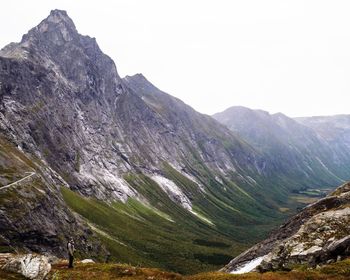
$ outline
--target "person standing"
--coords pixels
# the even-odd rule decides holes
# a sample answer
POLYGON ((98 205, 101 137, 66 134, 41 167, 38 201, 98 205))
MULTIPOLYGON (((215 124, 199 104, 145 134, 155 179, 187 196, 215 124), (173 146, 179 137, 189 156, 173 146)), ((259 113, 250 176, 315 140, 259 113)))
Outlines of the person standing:
POLYGON ((73 268, 74 254, 75 250, 74 241, 72 237, 68 242, 67 245, 68 254, 69 258, 69 263, 68 268, 73 268))

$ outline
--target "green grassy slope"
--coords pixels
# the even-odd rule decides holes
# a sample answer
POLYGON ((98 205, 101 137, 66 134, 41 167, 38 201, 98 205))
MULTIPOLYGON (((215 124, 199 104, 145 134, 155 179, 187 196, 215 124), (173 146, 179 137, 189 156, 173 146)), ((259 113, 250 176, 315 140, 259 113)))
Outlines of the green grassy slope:
POLYGON ((230 259, 258 240, 262 239, 273 226, 278 224, 285 218, 286 214, 278 211, 275 207, 269 208, 259 203, 258 199, 254 198, 248 193, 230 181, 225 182, 225 187, 216 181, 207 173, 206 179, 201 179, 207 191, 201 192, 198 185, 174 169, 169 164, 164 164, 164 175, 177 184, 191 200, 193 206, 193 210, 199 217, 191 213, 172 201, 153 180, 145 175, 130 173, 124 177, 131 186, 137 190, 142 197, 146 198, 148 202, 142 203, 135 199, 129 199, 127 203, 115 202, 109 204, 90 198, 86 198, 65 188, 61 189, 64 199, 71 209, 83 216, 108 247, 111 253, 111 259, 138 265, 157 267, 185 274, 216 269, 227 263, 230 259))
MULTIPOLYGON (((138 265, 157 267, 186 274, 202 271, 214 270, 224 265, 232 258, 257 241, 263 239, 271 228, 281 223, 288 213, 279 212, 280 204, 263 197, 259 184, 255 186, 233 183, 237 179, 234 173, 229 179, 215 174, 199 162, 195 164, 195 157, 187 158, 187 171, 195 176, 198 184, 180 173, 167 163, 163 164, 163 176, 173 181, 191 200, 196 216, 172 201, 156 182, 144 174, 128 173, 123 178, 143 197, 144 204, 132 198, 126 204, 119 202, 110 204, 83 197, 65 188, 60 189, 68 206, 75 212, 84 217, 92 229, 108 248, 111 254, 110 259, 138 265), (206 190, 201 192, 198 182, 206 190)), ((28 212, 31 204, 39 205, 45 199, 43 183, 40 177, 36 176, 25 184, 0 192, 0 205, 8 210, 17 207, 22 211, 8 211, 12 221, 28 212)), ((42 163, 26 156, 5 139, 0 138, 0 162, 3 184, 10 183, 24 176, 25 172, 34 171, 41 174, 37 166, 42 163)), ((0 240, 0 250, 4 252, 13 251, 10 247, 0 240)), ((104 262, 107 256, 94 254, 89 256, 104 262)), ((80 257, 89 257, 83 252, 79 252, 80 257)))
POLYGON ((66 202, 73 210, 80 214, 91 223, 112 254, 111 259, 138 265, 158 267, 165 269, 182 273, 192 273, 199 271, 214 269, 230 260, 233 252, 241 251, 244 247, 231 239, 190 214, 183 212, 184 210, 164 198, 164 205, 162 209, 169 207, 169 211, 156 210, 152 207, 148 207, 135 200, 129 200, 126 204, 120 203, 107 204, 93 199, 84 198, 65 188, 61 189, 66 202), (170 221, 177 215, 183 215, 183 219, 177 219, 176 222, 170 221))

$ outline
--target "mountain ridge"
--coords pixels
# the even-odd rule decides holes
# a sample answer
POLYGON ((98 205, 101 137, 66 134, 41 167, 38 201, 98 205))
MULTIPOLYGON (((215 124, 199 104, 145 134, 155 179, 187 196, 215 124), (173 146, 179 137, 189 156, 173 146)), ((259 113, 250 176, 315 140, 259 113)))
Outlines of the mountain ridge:
MULTIPOLYGON (((229 257, 227 249, 207 247, 205 255, 196 240, 217 238, 227 244, 224 248, 244 246, 241 242, 229 239, 229 231, 242 231, 238 221, 251 222, 272 211, 255 201, 263 211, 255 214, 255 208, 242 212, 237 210, 249 197, 241 188, 232 183, 224 189, 221 183, 214 180, 231 180, 218 177, 219 167, 235 170, 239 163, 232 160, 232 152, 241 155, 243 165, 248 164, 254 172, 257 155, 248 146, 240 148, 230 142, 240 144, 233 134, 223 127, 215 131, 216 122, 201 115, 177 100, 164 95, 164 102, 170 101, 190 117, 194 116, 193 124, 209 121, 202 127, 215 132, 210 138, 199 130, 190 130, 190 126, 184 119, 174 125, 168 122, 177 119, 175 110, 170 114, 157 112, 143 101, 139 95, 130 90, 118 74, 114 63, 97 48, 90 48, 95 42, 76 33, 76 29, 61 22, 61 15, 53 11, 50 16, 29 32, 19 44, 11 44, 2 51, 0 57, 0 122, 1 136, 7 140, 12 151, 28 156, 30 161, 36 161, 32 168, 44 168, 39 180, 58 180, 51 189, 51 203, 80 217, 62 222, 52 218, 49 211, 44 219, 41 212, 28 213, 30 201, 23 200, 23 217, 29 224, 34 218, 41 229, 36 235, 43 236, 49 230, 47 222, 51 219, 52 244, 39 240, 29 240, 26 233, 34 230, 30 225, 13 223, 11 201, 26 189, 37 199, 39 205, 45 197, 39 196, 40 192, 48 192, 46 184, 11 189, 1 194, 2 198, 8 202, 1 215, 7 221, 1 231, 5 249, 10 245, 16 250, 29 250, 49 252, 63 256, 64 244, 71 234, 75 237, 80 253, 94 256, 101 240, 113 256, 121 256, 123 260, 170 267, 175 270, 185 269, 178 263, 170 263, 160 257, 164 252, 153 247, 173 246, 170 237, 159 241, 159 231, 163 234, 169 227, 180 236, 188 236, 190 243, 185 245, 193 251, 186 260, 198 270, 200 266, 215 266, 211 254, 217 254, 226 261, 229 257), (153 241, 148 245, 135 234, 141 227, 153 241), (129 232, 113 226, 113 220, 133 229, 129 232), (172 220, 190 230, 190 235, 178 230, 172 220), (104 223, 102 213, 108 213, 109 217, 114 217, 108 225, 104 223), (125 251, 117 241, 137 249, 125 251), (67 226, 71 223, 84 230, 73 230, 67 226), (12 230, 19 232, 19 239, 13 240, 12 230), (155 222, 161 226, 155 231, 149 228, 155 222), (233 195, 232 199, 224 198, 223 191, 233 195), (143 255, 144 250, 149 254, 154 251, 151 258, 143 255), (213 231, 212 219, 218 229, 213 231), (229 220, 235 222, 226 229, 229 220), (223 139, 231 139, 225 145, 223 139), (136 240, 128 239, 132 235, 136 240), (169 124, 173 132, 169 132, 169 124), (105 237, 112 236, 112 240, 105 237)), ((15 171, 3 178, 4 184, 21 175, 15 171)), ((174 259, 182 259, 183 252, 174 249, 174 259)), ((101 249, 96 258, 104 258, 107 252, 101 249)), ((2 158, 3 165, 8 168, 7 160, 2 158)), ((186 244, 186 239, 177 244, 186 244)))
MULTIPOLYGON (((346 181, 350 175, 346 167, 349 162, 348 157, 344 155, 344 151, 335 145, 327 141, 315 130, 301 122, 288 117, 281 113, 273 114, 260 110, 254 110, 243 107, 232 107, 222 112, 212 116, 229 128, 237 133, 250 144, 261 149, 267 156, 271 156, 278 160, 276 164, 283 167, 285 162, 284 172, 295 169, 301 176, 305 177, 303 170, 310 169, 314 169, 314 181, 322 181, 323 174, 329 174, 335 178, 339 177, 343 180, 346 181), (276 157, 280 157, 279 161, 276 157)), ((310 185, 315 184, 311 180, 310 185)))

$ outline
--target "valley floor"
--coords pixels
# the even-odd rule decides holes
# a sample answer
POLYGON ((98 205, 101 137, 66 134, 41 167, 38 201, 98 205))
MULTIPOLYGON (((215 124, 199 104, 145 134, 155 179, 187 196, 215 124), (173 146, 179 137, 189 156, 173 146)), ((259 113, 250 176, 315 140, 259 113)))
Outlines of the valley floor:
MULTIPOLYGON (((305 267, 299 267, 292 271, 288 272, 270 272, 261 274, 257 273, 249 273, 238 275, 234 275, 223 273, 218 273, 214 272, 198 274, 190 276, 183 276, 179 274, 168 272, 164 272, 157 269, 142 268, 119 264, 103 264, 99 263, 89 264, 77 264, 74 269, 68 269, 66 263, 57 264, 53 266, 51 271, 47 279, 52 280, 91 280, 95 279, 104 280, 120 279, 127 280, 167 280, 169 279, 178 280, 242 280, 314 280, 318 279, 325 280, 343 280, 350 279, 350 259, 323 266, 317 269, 308 269, 305 267)), ((7 273, 0 270, 0 279, 11 279, 15 280, 24 279, 23 277, 16 274, 7 273)))

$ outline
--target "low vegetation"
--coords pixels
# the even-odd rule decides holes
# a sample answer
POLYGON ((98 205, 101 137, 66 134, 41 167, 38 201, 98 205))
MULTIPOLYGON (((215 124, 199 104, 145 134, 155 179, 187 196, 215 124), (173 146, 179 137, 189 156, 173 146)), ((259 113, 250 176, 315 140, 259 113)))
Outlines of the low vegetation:
MULTIPOLYGON (((120 202, 109 204, 93 199, 85 198, 63 187, 62 193, 67 204, 76 212, 86 219, 92 228, 111 252, 110 260, 128 263, 135 265, 154 267, 186 274, 191 274, 201 271, 214 270, 228 262, 232 257, 232 251, 245 249, 224 235, 219 233, 196 217, 186 213, 184 209, 171 202, 156 185, 150 185, 145 191, 152 189, 154 193, 160 196, 155 208, 141 203, 130 198, 126 204, 120 202), (181 219, 177 216, 187 216, 187 219, 181 219), (176 223, 171 219, 177 219, 176 223)), ((153 181, 140 177, 127 180, 134 180, 134 185, 138 179, 151 184, 153 181)))
MULTIPOLYGON (((269 272, 261 274, 259 273, 249 273, 238 275, 214 272, 204 273, 188 276, 183 276, 179 274, 170 272, 166 272, 156 269, 136 267, 123 264, 104 264, 100 263, 86 264, 77 263, 74 269, 68 269, 66 263, 54 264, 50 273, 46 279, 51 280, 91 280, 95 279, 104 280, 120 279, 127 280, 195 280, 343 280, 350 279, 350 259, 339 262, 323 266, 316 269, 309 269, 305 267, 300 267, 288 272, 269 272)), ((24 278, 18 274, 8 273, 0 270, 0 279, 19 280, 24 278)))
POLYGON ((228 263, 232 258, 266 236, 273 227, 278 225, 289 215, 294 212, 295 200, 289 206, 287 211, 275 211, 274 206, 269 209, 260 204, 262 198, 258 200, 253 199, 254 192, 247 193, 231 181, 225 178, 218 179, 207 170, 203 169, 200 177, 201 181, 196 183, 189 179, 165 162, 163 171, 165 176, 177 184, 191 200, 193 209, 198 216, 192 214, 170 199, 155 181, 143 174, 128 173, 123 178, 143 197, 149 201, 143 203, 135 199, 130 199, 125 203, 119 202, 107 203, 91 198, 86 198, 66 188, 61 189, 65 201, 70 208, 84 218, 106 246, 111 255, 110 260, 142 266, 154 267, 183 274, 194 274, 199 272, 216 270, 228 263), (205 187, 205 192, 201 191, 199 184, 205 187))

